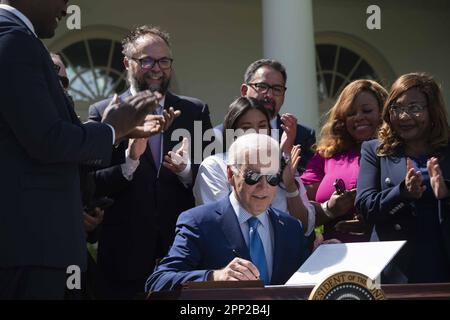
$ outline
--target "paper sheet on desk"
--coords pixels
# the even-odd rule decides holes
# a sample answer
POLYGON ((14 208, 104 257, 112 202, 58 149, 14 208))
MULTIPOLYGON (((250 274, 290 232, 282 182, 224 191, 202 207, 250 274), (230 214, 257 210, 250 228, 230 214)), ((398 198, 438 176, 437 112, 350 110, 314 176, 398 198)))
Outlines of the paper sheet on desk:
POLYGON ((286 285, 315 285, 323 281, 329 276, 338 272, 347 271, 351 271, 358 272, 367 276, 372 279, 376 279, 385 267, 392 259, 407 241, 381 241, 379 242, 343 243, 335 244, 325 244, 318 247, 305 262, 300 268, 286 283, 286 285))

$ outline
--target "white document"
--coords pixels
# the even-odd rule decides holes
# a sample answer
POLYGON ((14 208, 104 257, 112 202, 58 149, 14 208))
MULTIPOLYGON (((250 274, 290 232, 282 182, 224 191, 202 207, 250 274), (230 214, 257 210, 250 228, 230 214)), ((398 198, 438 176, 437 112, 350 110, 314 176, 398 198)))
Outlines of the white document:
POLYGON ((407 241, 381 241, 379 242, 343 243, 335 244, 328 244, 320 245, 311 255, 300 268, 286 283, 286 285, 298 286, 305 285, 315 285, 323 281, 329 276, 338 272, 349 271, 358 272, 367 276, 372 279, 375 280, 385 267, 392 259, 407 241))

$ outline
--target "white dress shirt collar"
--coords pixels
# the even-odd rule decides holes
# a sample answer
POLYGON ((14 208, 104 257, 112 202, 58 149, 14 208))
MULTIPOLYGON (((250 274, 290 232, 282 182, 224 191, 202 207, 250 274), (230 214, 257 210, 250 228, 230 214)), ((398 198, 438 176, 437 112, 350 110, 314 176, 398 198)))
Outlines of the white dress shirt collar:
POLYGON ((269 226, 269 219, 268 212, 267 210, 259 214, 255 215, 253 215, 246 211, 240 204, 237 199, 234 191, 230 194, 229 198, 232 206, 237 216, 240 225, 246 223, 248 219, 249 219, 255 216, 260 222, 261 224, 264 228, 268 228, 269 226))
POLYGON ((37 38, 34 27, 30 20, 22 13, 17 9, 11 6, 4 4, 0 4, 0 9, 3 9, 10 12, 20 19, 33 33, 37 38))
POLYGON ((278 118, 276 117, 272 119, 271 119, 270 123, 271 129, 277 129, 277 120, 278 118))
MULTIPOLYGON (((263 244, 269 275, 270 279, 272 276, 273 263, 274 245, 274 233, 273 228, 270 222, 268 211, 268 210, 256 216, 260 223, 257 229, 259 235, 263 244)), ((249 247, 250 240, 249 237, 249 226, 247 222, 249 218, 255 217, 249 213, 241 206, 236 198, 234 191, 230 194, 229 198, 232 206, 238 219, 240 229, 247 247, 249 247)))

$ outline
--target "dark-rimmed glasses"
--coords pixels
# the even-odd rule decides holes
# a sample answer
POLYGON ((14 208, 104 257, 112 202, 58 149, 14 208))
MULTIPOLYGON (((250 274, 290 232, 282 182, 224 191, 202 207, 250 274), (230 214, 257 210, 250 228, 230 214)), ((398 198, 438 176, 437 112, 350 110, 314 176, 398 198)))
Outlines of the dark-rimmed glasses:
POLYGON ((164 57, 160 59, 154 59, 150 57, 136 58, 131 57, 129 58, 139 63, 140 67, 144 69, 151 69, 156 65, 154 64, 158 64, 161 69, 167 69, 171 67, 173 60, 172 58, 164 57))
POLYGON ((285 92, 287 89, 285 86, 277 85, 272 86, 266 83, 262 82, 258 83, 248 83, 248 85, 252 87, 256 91, 261 94, 263 94, 267 93, 269 89, 271 89, 274 96, 282 96, 285 92))

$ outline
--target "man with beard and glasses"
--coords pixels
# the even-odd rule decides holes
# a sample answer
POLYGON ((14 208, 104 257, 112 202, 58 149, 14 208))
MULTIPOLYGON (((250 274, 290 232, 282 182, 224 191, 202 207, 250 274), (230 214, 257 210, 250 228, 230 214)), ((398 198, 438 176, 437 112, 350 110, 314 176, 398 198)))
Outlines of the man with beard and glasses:
MULTIPOLYGON (((158 114, 164 117, 163 132, 148 138, 132 141, 127 151, 119 148, 116 153, 125 158, 121 164, 96 172, 97 191, 114 199, 114 205, 106 210, 99 240, 98 255, 98 264, 104 278, 103 297, 126 299, 135 297, 137 293, 143 292, 145 281, 153 269, 157 260, 165 255, 174 238, 175 224, 180 213, 194 206, 192 186, 199 165, 191 164, 177 164, 167 155, 173 155, 171 150, 180 143, 171 139, 172 133, 178 129, 184 129, 194 138, 194 122, 201 122, 203 132, 211 127, 208 106, 203 102, 194 98, 176 95, 168 90, 172 72, 173 59, 168 34, 162 31, 159 27, 141 26, 132 31, 123 41, 124 64, 128 74, 129 89, 119 97, 121 99, 147 89, 158 92, 162 95, 158 114)), ((93 104, 89 110, 90 119, 98 120, 110 99, 93 104)), ((188 144, 184 141, 184 147, 174 151, 179 154, 187 154, 188 144)), ((202 144, 202 140, 190 142, 191 150, 195 150, 195 144, 202 144)))
POLYGON ((272 59, 261 59, 250 64, 245 73, 244 78, 244 82, 241 86, 241 93, 243 96, 252 97, 262 101, 267 109, 272 112, 273 116, 271 123, 271 128, 279 130, 279 136, 281 139, 283 131, 287 128, 291 128, 292 132, 287 134, 288 139, 294 140, 285 142, 288 145, 301 145, 301 159, 299 165, 299 169, 302 173, 306 165, 313 155, 312 146, 315 142, 315 131, 311 128, 297 123, 296 117, 291 114, 279 114, 285 99, 287 76, 285 68, 280 62, 272 59))
POLYGON ((52 38, 60 20, 66 15, 68 0, 1 0, 0 7, 0 90, 2 100, 0 111, 0 166, 3 170, 0 185, 0 299, 62 299, 65 291, 68 266, 77 266, 83 271, 86 267, 86 247, 82 211, 79 168, 80 164, 95 165, 106 165, 110 162, 112 146, 132 132, 143 137, 147 127, 134 128, 144 122, 147 114, 153 112, 157 103, 161 97, 159 93, 144 92, 119 104, 114 102, 107 106, 101 123, 81 123, 75 113, 64 93, 49 53, 40 39, 52 38))
MULTIPOLYGON (((287 76, 285 68, 280 62, 272 59, 261 59, 250 64, 245 73, 244 78, 244 82, 241 86, 240 91, 242 96, 251 97, 260 100, 272 115, 271 128, 280 130, 272 130, 273 136, 280 141, 283 136, 283 132, 288 133, 285 135, 286 141, 282 141, 283 146, 301 145, 301 159, 299 165, 299 171, 303 172, 308 161, 312 158, 313 154, 312 147, 316 140, 314 130, 310 128, 297 123, 296 117, 291 114, 279 114, 285 99, 287 76)), ((222 124, 215 127, 220 133, 224 129, 222 124)), ((291 151, 283 147, 283 152, 288 153, 291 151)))

